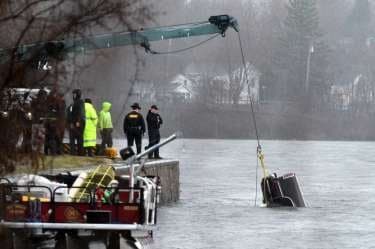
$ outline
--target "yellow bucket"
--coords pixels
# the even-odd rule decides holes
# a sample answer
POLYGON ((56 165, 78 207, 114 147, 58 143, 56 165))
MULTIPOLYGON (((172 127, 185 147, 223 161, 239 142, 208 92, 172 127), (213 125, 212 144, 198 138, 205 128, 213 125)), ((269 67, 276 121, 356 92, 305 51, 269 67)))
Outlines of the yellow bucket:
POLYGON ((113 159, 117 157, 117 150, 114 148, 106 148, 104 154, 106 157, 113 159))

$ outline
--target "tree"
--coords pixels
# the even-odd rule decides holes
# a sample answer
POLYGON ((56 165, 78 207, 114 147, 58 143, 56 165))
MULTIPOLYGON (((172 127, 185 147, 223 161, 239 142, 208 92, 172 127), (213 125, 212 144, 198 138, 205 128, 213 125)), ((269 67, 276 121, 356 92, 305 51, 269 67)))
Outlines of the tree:
POLYGON ((327 66, 327 60, 326 60, 328 49, 326 45, 321 40, 322 36, 319 27, 319 17, 315 0, 289 0, 287 7, 288 13, 282 28, 282 33, 280 41, 280 49, 278 55, 278 65, 286 75, 286 99, 305 102, 309 100, 305 97, 318 96, 326 91, 325 83, 325 69, 327 66))
POLYGON ((365 41, 368 37, 371 29, 370 28, 372 16, 369 0, 356 0, 354 4, 353 8, 347 19, 345 27, 346 27, 346 33, 350 36, 355 40, 359 42, 365 43, 365 41))
POLYGON ((331 1, 323 0, 318 0, 317 3, 319 14, 320 27, 321 27, 325 35, 326 40, 331 44, 335 45, 341 38, 342 40, 343 31, 346 27, 345 23, 352 4, 352 0, 329 0, 331 1))
MULTIPOLYGON (((375 94, 375 84, 374 79, 375 71, 372 65, 375 63, 374 51, 374 44, 372 16, 373 15, 369 0, 356 0, 353 5, 351 11, 348 15, 345 24, 345 28, 344 28, 346 39, 350 41, 345 48, 347 52, 347 59, 351 62, 347 67, 351 77, 349 80, 354 87, 356 80, 356 78, 361 75, 361 80, 358 87, 362 88, 366 85, 366 89, 364 92, 372 96, 375 94)), ((368 112, 370 109, 367 104, 374 101, 374 99, 364 98, 366 97, 360 98, 354 94, 352 94, 352 104, 354 105, 351 110, 355 110, 358 112, 368 112), (361 102, 367 103, 365 105, 357 104, 361 102)))
POLYGON ((252 65, 248 61, 244 67, 240 67, 233 71, 229 75, 229 84, 228 88, 230 103, 236 105, 238 105, 242 94, 245 92, 247 93, 247 102, 250 103, 250 99, 256 102, 258 101, 258 93, 259 89, 258 80, 259 73, 257 69, 252 65))
POLYGON ((264 101, 275 100, 280 100, 284 94, 280 74, 275 64, 275 60, 278 56, 277 49, 278 48, 282 21, 286 15, 286 10, 284 7, 287 1, 271 0, 268 3, 264 1, 265 6, 263 6, 264 11, 259 16, 257 22, 259 23, 257 31, 258 41, 255 51, 257 51, 257 55, 254 60, 255 66, 260 72, 260 78, 259 82, 260 86, 260 100, 264 101))
POLYGON ((189 77, 192 82, 192 90, 194 93, 196 103, 197 103, 208 108, 216 107, 221 96, 218 94, 223 87, 224 82, 221 80, 217 80, 213 74, 208 72, 202 72, 202 73, 189 77))

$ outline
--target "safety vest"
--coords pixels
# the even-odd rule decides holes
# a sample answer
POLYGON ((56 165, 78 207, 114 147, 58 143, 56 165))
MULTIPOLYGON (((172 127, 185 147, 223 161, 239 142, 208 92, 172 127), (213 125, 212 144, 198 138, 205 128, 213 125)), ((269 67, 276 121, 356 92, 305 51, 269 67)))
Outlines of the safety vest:
POLYGON ((88 103, 85 103, 85 120, 84 139, 84 147, 95 147, 96 145, 96 130, 98 119, 96 111, 92 104, 88 103))
POLYGON ((100 130, 108 128, 113 128, 111 116, 110 112, 109 112, 111 107, 111 103, 107 102, 103 102, 102 107, 102 109, 100 113, 99 114, 99 120, 98 127, 100 130))

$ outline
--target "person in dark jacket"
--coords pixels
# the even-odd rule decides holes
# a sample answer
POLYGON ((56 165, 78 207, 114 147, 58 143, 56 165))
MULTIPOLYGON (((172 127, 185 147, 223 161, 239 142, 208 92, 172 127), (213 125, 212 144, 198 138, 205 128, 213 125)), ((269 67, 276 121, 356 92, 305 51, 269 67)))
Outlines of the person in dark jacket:
MULTIPOLYGON (((152 105, 148 113, 146 118, 147 120, 148 133, 149 139, 149 143, 147 147, 148 148, 160 142, 160 133, 159 131, 160 127, 163 123, 163 121, 161 117, 158 112, 158 108, 156 105, 152 105)), ((153 151, 155 152, 149 154, 148 157, 150 158, 161 159, 160 155, 159 154, 159 149, 157 149, 153 151)))
POLYGON ((124 120, 123 127, 124 132, 127 138, 128 147, 133 146, 135 140, 137 154, 141 154, 142 140, 142 136, 144 135, 145 131, 145 123, 143 117, 140 113, 141 108, 138 103, 134 103, 131 107, 132 111, 127 114, 124 120))
POLYGON ((58 141, 57 122, 58 124, 57 115, 57 111, 58 113, 57 107, 55 104, 55 96, 54 92, 50 92, 48 96, 47 95, 47 100, 45 104, 47 106, 47 110, 45 114, 45 117, 43 117, 45 130, 45 134, 44 153, 47 155, 56 155, 58 152, 58 141))
POLYGON ((48 95, 47 91, 44 89, 40 89, 37 94, 36 98, 32 99, 31 104, 32 119, 31 142, 32 146, 32 150, 38 153, 42 153, 41 148, 44 148, 45 142, 45 128, 44 121, 47 115, 48 111, 47 99, 48 95))
POLYGON ((47 102, 46 104, 48 108, 44 122, 45 128, 45 149, 44 147, 45 154, 52 154, 50 155, 62 154, 62 144, 64 135, 65 119, 65 101, 62 94, 55 90, 51 91, 47 97, 47 102))
POLYGON ((83 142, 83 134, 85 126, 85 111, 84 102, 81 98, 81 90, 76 88, 73 92, 73 104, 69 106, 69 108, 67 111, 67 118, 69 126, 70 149, 72 155, 84 155, 83 142), (77 151, 76 149, 77 146, 77 151))

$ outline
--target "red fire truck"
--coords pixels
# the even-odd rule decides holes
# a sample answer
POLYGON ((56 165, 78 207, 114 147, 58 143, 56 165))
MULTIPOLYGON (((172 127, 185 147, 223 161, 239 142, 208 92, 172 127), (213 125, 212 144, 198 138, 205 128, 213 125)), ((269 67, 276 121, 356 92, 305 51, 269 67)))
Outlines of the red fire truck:
MULTIPOLYGON (((115 187, 104 187, 99 183, 87 183, 95 178, 108 178, 108 175, 97 174, 91 178, 87 178, 85 183, 78 187, 68 184, 80 180, 78 175, 59 174, 55 176, 45 176, 43 177, 59 181, 61 186, 48 184, 38 185, 31 179, 26 185, 19 185, 7 179, 3 178, 0 190, 2 207, 1 212, 2 225, 8 228, 12 239, 11 243, 13 248, 31 248, 26 245, 35 242, 35 238, 39 238, 36 244, 32 248, 37 248, 37 244, 42 240, 49 240, 54 237, 54 247, 65 248, 70 248, 83 243, 101 245, 105 248, 120 248, 120 237, 125 241, 121 244, 128 244, 135 247, 137 243, 137 238, 144 240, 152 237, 152 231, 156 223, 157 204, 160 190, 157 177, 135 177, 134 187, 129 187, 129 175, 115 176, 115 180, 119 185, 115 187), (112 192, 108 199, 104 198, 104 191, 112 192), (78 195, 72 195, 74 188, 80 191, 75 191, 78 195)), ((42 176, 32 176, 37 180, 42 176)))

